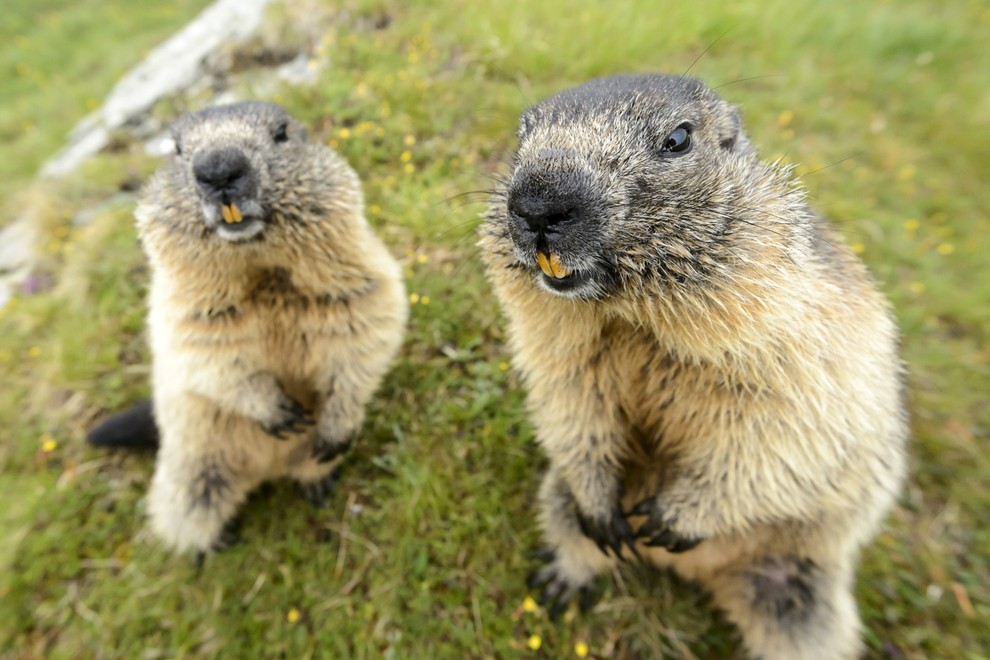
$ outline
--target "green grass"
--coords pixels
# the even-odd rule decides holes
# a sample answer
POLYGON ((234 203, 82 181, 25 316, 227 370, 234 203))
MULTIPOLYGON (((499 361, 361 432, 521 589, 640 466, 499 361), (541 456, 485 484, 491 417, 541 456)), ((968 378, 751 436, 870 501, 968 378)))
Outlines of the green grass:
POLYGON ((63 145, 68 133, 78 120, 98 107, 115 82, 150 49, 177 30, 207 4, 207 0, 182 0, 166 3, 134 3, 123 0, 102 0, 92 3, 74 3, 63 0, 12 1, 5 4, 0 25, 0 99, 0 141, 3 145, 3 156, 0 160, 0 200, 10 196, 32 177, 43 162, 63 145))
MULTIPOLYGON (((633 567, 602 583, 604 596, 592 614, 569 613, 561 624, 523 610, 531 552, 539 543, 533 499, 545 464, 524 414, 521 383, 505 366, 504 330, 474 248, 474 229, 487 187, 511 153, 516 116, 527 104, 590 77, 616 72, 691 70, 743 108, 750 136, 767 158, 782 156, 797 165, 816 205, 832 218, 871 267, 895 306, 903 334, 913 426, 911 480, 883 532, 864 554, 857 590, 871 656, 981 658, 990 654, 990 488, 990 273, 988 253, 990 58, 984 41, 990 18, 983 2, 705 2, 657 7, 656 3, 443 3, 345 0, 333 15, 321 47, 331 62, 316 87, 265 92, 311 125, 313 138, 333 143, 364 178, 370 218, 404 262, 415 303, 404 351, 370 408, 368 421, 330 506, 315 512, 281 482, 256 494, 244 511, 244 544, 210 559, 203 574, 160 548, 143 529, 143 499, 154 462, 149 456, 108 454, 84 447, 84 432, 98 416, 147 396, 147 350, 141 329, 147 273, 131 224, 131 185, 157 165, 134 147, 103 155, 78 175, 39 194, 45 220, 45 268, 55 288, 18 299, 1 313, 0 484, 0 642, 28 657, 178 655, 380 657, 571 657, 578 641, 600 657, 726 657, 738 642, 736 634, 710 607, 710 599, 666 574, 633 567), (95 205, 92 224, 79 231, 66 218, 95 205), (525 646, 532 635, 541 636, 539 653, 525 646)), ((1 195, 20 187, 111 80, 194 9, 186 2, 168 25, 153 9, 103 1, 63 10, 15 0, 4 11, 14 38, 0 46, 0 65, 45 72, 49 87, 6 76, 0 134, 14 140, 0 160, 1 195)), ((263 88, 243 81, 244 96, 263 88)))

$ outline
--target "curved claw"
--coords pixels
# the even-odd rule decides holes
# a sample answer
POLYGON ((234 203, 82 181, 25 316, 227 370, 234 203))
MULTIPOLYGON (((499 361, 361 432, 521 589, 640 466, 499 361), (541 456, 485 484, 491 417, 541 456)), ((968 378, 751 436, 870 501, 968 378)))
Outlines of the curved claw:
POLYGON ((561 575, 554 563, 556 556, 553 550, 541 549, 540 554, 549 554, 551 560, 547 565, 532 572, 527 579, 527 584, 531 590, 543 587, 536 599, 539 604, 545 608, 551 620, 557 620, 575 598, 582 612, 587 611, 597 599, 597 594, 591 585, 574 585, 561 575))
POLYGON ((273 437, 279 440, 286 440, 292 435, 300 433, 317 422, 301 404, 293 399, 286 397, 286 400, 280 403, 278 407, 285 417, 280 421, 272 423, 260 423, 263 430, 273 437))
POLYGON ((646 516, 647 520, 636 530, 635 535, 636 539, 647 539, 643 542, 650 547, 662 547, 672 553, 680 553, 691 549, 698 545, 704 539, 693 537, 686 537, 679 534, 672 527, 677 521, 677 515, 668 516, 656 498, 648 498, 635 505, 628 515, 641 516, 646 516))
POLYGON ((328 497, 333 494, 340 474, 340 470, 334 470, 332 473, 318 480, 304 483, 299 483, 299 491, 303 498, 315 508, 322 508, 325 504, 328 497))
POLYGON ((603 554, 608 555, 608 549, 618 558, 622 558, 622 547, 624 543, 635 557, 639 558, 639 552, 635 546, 636 536, 621 510, 617 506, 611 513, 607 519, 597 519, 589 517, 578 511, 577 516, 580 529, 585 536, 594 541, 603 554))
POLYGON ((341 443, 331 444, 319 437, 313 447, 313 457, 320 463, 326 463, 349 451, 354 441, 350 438, 341 443))

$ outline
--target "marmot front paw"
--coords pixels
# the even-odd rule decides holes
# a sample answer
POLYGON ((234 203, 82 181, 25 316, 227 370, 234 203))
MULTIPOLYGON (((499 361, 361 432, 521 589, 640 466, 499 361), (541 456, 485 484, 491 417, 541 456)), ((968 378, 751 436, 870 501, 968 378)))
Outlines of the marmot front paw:
POLYGON ((616 557, 621 557, 622 544, 626 544, 634 554, 638 555, 635 545, 636 539, 631 527, 619 507, 617 506, 604 516, 586 516, 578 507, 577 516, 579 525, 583 534, 596 543, 600 550, 607 555, 607 549, 611 549, 616 557))
POLYGON ((314 424, 315 420, 299 402, 286 395, 278 405, 278 411, 273 421, 259 423, 264 431, 278 440, 285 440, 293 434, 298 434, 314 424))
POLYGON ((684 536, 676 532, 672 527, 677 521, 676 515, 669 515, 657 496, 640 501, 630 512, 630 516, 646 516, 646 520, 640 525, 635 534, 635 539, 646 539, 645 544, 652 547, 662 547, 673 553, 680 553, 691 549, 701 543, 702 538, 684 536))

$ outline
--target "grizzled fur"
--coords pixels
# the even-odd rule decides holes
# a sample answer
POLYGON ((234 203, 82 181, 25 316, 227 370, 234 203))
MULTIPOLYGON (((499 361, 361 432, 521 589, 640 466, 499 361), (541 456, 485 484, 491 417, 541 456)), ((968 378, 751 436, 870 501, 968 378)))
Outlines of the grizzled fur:
POLYGON ((858 551, 870 539, 902 483, 907 428, 901 393, 901 369, 891 311, 864 268, 809 205, 787 171, 760 161, 743 132, 738 112, 695 79, 646 74, 599 79, 551 97, 523 114, 511 176, 493 197, 480 240, 491 280, 507 314, 515 364, 525 376, 532 419, 551 464, 539 496, 549 563, 533 577, 557 610, 620 557, 638 556, 704 583, 741 631, 748 652, 761 658, 846 658, 860 653, 859 622, 851 592, 858 551), (553 255, 565 276, 538 269, 537 254, 553 255))
POLYGON ((160 433, 160 447, 149 499, 151 526, 156 535, 178 550, 210 551, 223 545, 224 530, 249 492, 264 480, 288 475, 316 500, 323 497, 339 461, 362 424, 364 408, 401 343, 408 310, 399 266, 365 221, 359 180, 353 170, 329 147, 307 143, 305 129, 277 105, 250 102, 212 108, 182 118, 173 126, 178 156, 148 183, 136 212, 138 230, 152 270, 148 321, 153 359, 153 407, 160 433), (244 218, 233 224, 222 218, 232 205, 244 218))

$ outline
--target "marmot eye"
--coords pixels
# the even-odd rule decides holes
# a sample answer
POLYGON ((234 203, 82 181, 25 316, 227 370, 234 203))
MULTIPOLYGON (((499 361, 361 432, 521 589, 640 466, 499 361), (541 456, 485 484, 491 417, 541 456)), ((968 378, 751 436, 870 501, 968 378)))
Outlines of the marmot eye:
POLYGON ((287 131, 287 124, 280 124, 275 130, 273 134, 273 140, 278 143, 283 143, 288 141, 289 137, 287 131))
POLYGON ((180 156, 182 155, 182 151, 181 144, 178 140, 175 140, 174 145, 175 155, 180 156))
POLYGON ((661 151, 665 153, 672 153, 683 154, 691 148, 690 125, 686 124, 682 124, 669 135, 664 142, 661 151))

